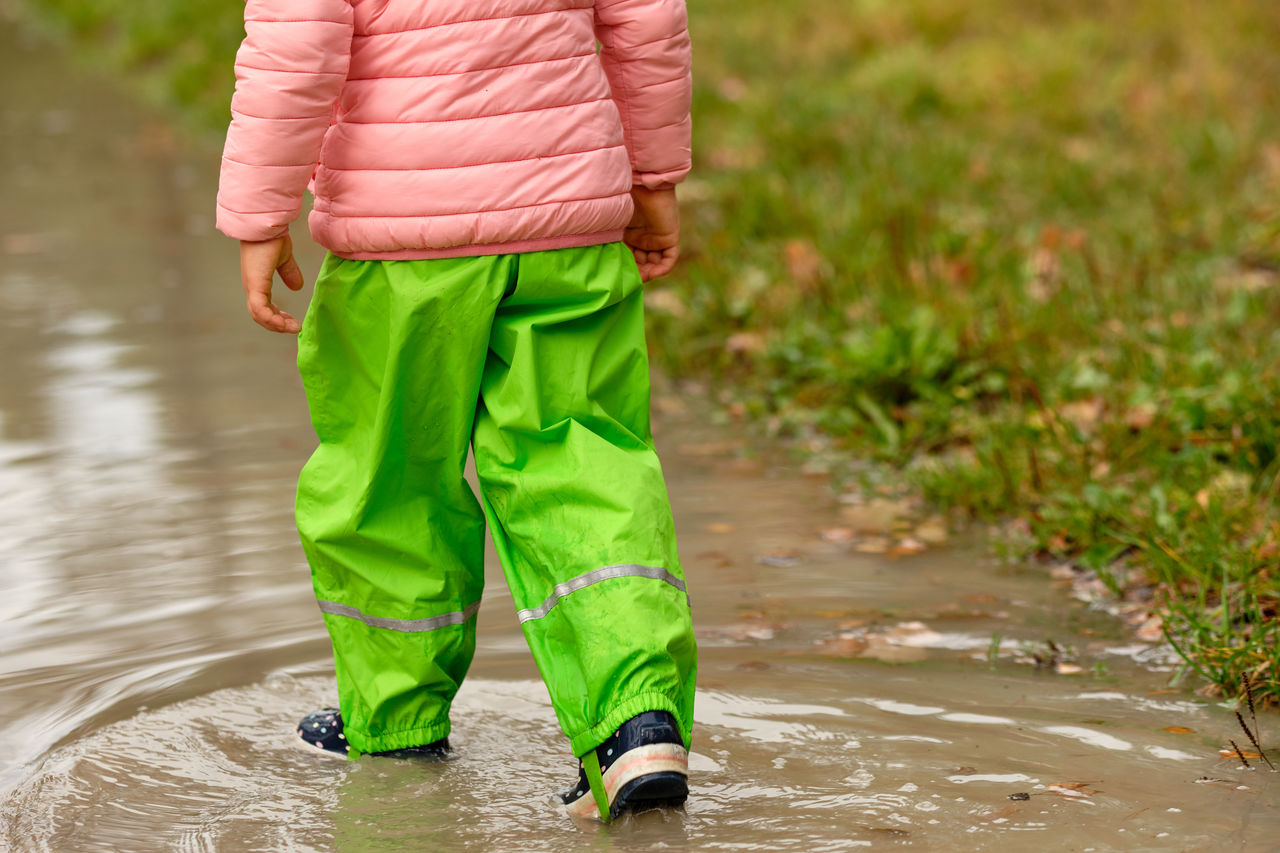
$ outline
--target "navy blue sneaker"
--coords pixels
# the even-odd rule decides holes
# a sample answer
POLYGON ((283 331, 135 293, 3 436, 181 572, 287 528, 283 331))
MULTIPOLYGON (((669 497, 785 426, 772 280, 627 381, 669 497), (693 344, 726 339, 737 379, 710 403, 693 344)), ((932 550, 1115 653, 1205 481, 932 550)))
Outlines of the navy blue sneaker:
MULTIPOLYGON (((351 750, 343 731, 343 723, 338 709, 326 708, 309 714, 300 721, 297 734, 304 743, 323 754, 346 759, 351 750)), ((368 754, 383 757, 407 759, 427 759, 438 760, 443 758, 451 751, 447 737, 424 746, 368 754)))
MULTIPOLYGON (((638 812, 656 808, 683 806, 688 796, 688 756, 674 718, 671 714, 663 711, 648 711, 630 719, 594 751, 600 766, 610 821, 627 812, 638 812)), ((598 816, 599 810, 590 789, 585 769, 580 761, 578 785, 560 795, 571 817, 586 819, 598 816)))

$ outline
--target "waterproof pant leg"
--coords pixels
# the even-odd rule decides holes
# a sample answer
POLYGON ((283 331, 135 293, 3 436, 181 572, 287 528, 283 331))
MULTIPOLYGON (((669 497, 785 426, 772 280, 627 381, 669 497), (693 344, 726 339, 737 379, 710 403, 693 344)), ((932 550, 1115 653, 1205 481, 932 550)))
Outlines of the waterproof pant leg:
POLYGON ((555 711, 576 755, 581 756, 607 739, 625 720, 648 709, 672 712, 688 746, 692 721, 696 651, 684 578, 678 559, 670 507, 649 424, 649 376, 644 334, 641 282, 630 252, 622 243, 521 255, 515 285, 503 299, 495 318, 473 437, 476 465, 491 529, 527 640, 549 690, 555 711))
POLYGON ((468 439, 473 441, 487 514, 527 639, 550 692, 557 715, 578 756, 599 744, 628 717, 645 710, 670 710, 689 741, 696 653, 664 484, 649 434, 647 373, 638 275, 627 248, 619 244, 518 255, 408 262, 326 261, 299 342, 299 362, 320 445, 300 477, 296 517, 334 649, 340 700, 349 739, 356 751, 382 751, 427 743, 449 733, 448 707, 474 653, 474 615, 481 591, 483 517, 462 475, 468 439))
POLYGON ((449 734, 449 705, 470 664, 475 644, 475 616, 483 587, 483 515, 463 473, 492 319, 512 261, 493 258, 391 263, 343 260, 330 255, 323 264, 299 339, 298 360, 319 445, 299 476, 296 519, 324 619, 333 644, 340 705, 347 738, 355 751, 370 752, 420 746, 449 734))

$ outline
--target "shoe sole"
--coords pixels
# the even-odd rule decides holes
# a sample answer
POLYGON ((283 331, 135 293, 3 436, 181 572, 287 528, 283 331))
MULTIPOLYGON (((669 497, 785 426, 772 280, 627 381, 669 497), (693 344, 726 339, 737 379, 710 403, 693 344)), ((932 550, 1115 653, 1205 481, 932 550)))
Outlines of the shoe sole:
POLYGON ((615 819, 625 812, 641 812, 659 808, 677 808, 684 805, 688 796, 687 776, 677 772, 662 772, 645 775, 632 781, 621 789, 610 810, 611 819, 615 819))
POLYGON ((350 759, 347 753, 340 753, 329 750, 304 740, 301 736, 295 735, 291 742, 296 748, 309 754, 321 756, 345 762, 350 759))
MULTIPOLYGON (((413 761, 428 763, 444 762, 449 760, 451 750, 397 750, 381 753, 361 754, 361 757, 391 758, 396 760, 413 761)), ((295 747, 309 754, 322 756, 346 762, 351 759, 348 752, 339 753, 325 748, 305 740, 299 735, 294 738, 292 742, 295 747)))

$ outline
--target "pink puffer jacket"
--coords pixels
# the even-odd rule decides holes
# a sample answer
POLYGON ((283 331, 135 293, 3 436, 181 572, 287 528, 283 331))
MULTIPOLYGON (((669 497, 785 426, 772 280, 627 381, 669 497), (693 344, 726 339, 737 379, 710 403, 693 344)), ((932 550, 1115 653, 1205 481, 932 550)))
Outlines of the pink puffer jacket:
POLYGON ((662 187, 681 181, 690 167, 690 49, 682 0, 246 0, 246 37, 236 58, 237 83, 222 165, 216 225, 233 239, 262 240, 282 235, 299 213, 305 187, 316 196, 309 224, 315 240, 338 255, 358 259, 413 259, 491 254, 588 245, 619 240, 631 214, 631 186, 662 187))

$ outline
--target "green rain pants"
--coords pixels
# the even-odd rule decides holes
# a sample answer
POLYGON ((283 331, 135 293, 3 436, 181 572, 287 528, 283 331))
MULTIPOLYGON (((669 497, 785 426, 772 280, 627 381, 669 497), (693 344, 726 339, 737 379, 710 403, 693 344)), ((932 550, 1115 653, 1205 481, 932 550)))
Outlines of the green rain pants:
POLYGON ((523 630, 564 731, 578 757, 600 744, 628 718, 647 710, 670 711, 689 745, 697 654, 684 578, 678 561, 669 502, 649 426, 649 391, 640 278, 629 250, 621 243, 532 253, 417 261, 356 261, 327 256, 300 334, 298 360, 319 445, 300 475, 295 515, 334 652, 340 705, 349 742, 360 753, 424 745, 450 733, 449 708, 474 654, 476 614, 482 594, 483 535, 487 518, 523 630), (463 477, 469 444, 473 449, 483 507, 463 477))

